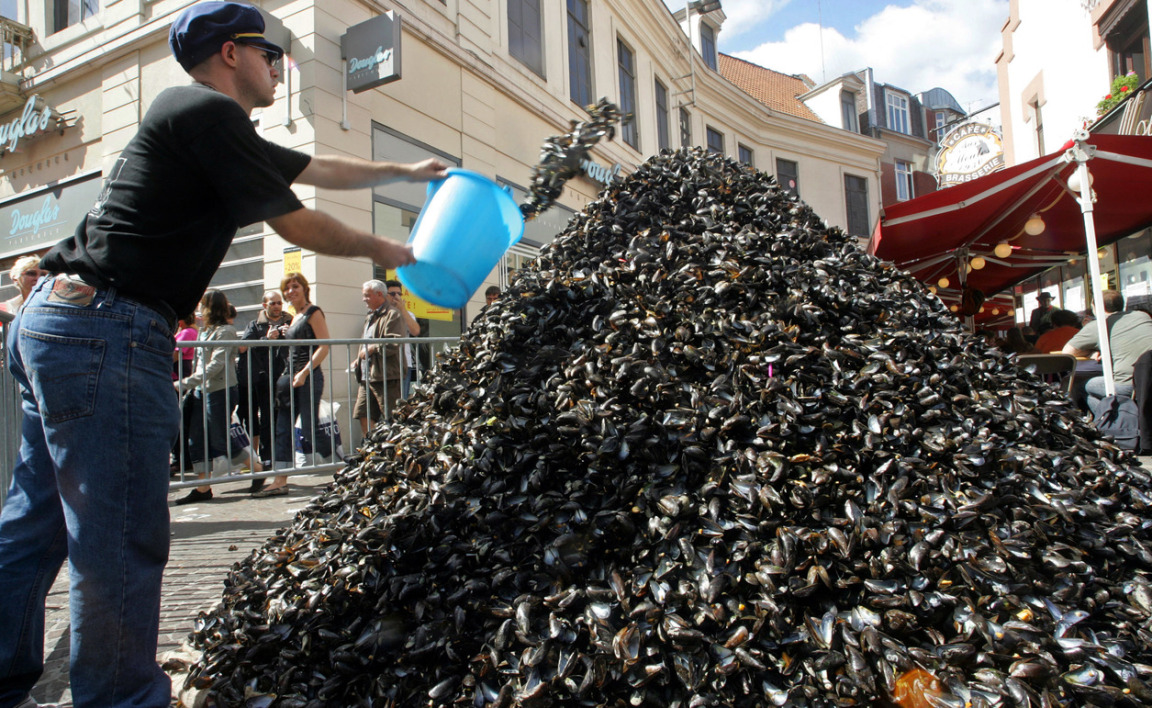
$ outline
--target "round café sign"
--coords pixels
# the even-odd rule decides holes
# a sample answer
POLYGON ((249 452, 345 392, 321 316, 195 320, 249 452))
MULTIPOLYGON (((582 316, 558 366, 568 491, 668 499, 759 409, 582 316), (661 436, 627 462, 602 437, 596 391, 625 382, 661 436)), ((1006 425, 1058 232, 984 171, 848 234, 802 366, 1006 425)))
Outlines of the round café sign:
POLYGON ((958 126, 946 135, 936 158, 936 169, 938 182, 941 188, 969 181, 1004 168, 1003 148, 1000 135, 994 128, 986 124, 977 122, 969 122, 958 126))

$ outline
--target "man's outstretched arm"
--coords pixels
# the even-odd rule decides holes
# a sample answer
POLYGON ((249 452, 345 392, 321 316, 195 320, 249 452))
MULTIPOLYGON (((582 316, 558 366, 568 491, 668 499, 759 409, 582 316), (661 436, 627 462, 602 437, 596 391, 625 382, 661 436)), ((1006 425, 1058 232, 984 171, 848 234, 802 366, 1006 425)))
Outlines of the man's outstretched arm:
POLYGON ((391 269, 415 262, 411 248, 398 242, 347 226, 330 215, 307 208, 302 208, 268 220, 273 229, 289 242, 313 251, 330 255, 354 257, 368 257, 384 268, 391 269))
POLYGON ((366 188, 398 180, 423 182, 444 177, 449 166, 439 160, 432 158, 414 163, 379 162, 352 157, 326 154, 313 156, 307 167, 297 177, 294 182, 332 189, 351 189, 366 188))

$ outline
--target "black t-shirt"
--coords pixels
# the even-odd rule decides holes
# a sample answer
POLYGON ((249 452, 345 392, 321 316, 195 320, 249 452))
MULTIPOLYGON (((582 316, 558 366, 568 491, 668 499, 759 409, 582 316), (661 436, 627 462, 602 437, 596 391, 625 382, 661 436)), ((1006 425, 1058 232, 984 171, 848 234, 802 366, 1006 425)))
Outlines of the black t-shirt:
POLYGON ((261 139, 244 110, 232 98, 199 84, 167 89, 158 96, 133 137, 107 175, 99 199, 72 236, 58 243, 42 260, 41 267, 55 273, 74 273, 96 284, 113 286, 127 295, 165 302, 177 313, 191 312, 224 258, 237 228, 295 211, 303 206, 289 187, 309 163, 310 156, 261 139))

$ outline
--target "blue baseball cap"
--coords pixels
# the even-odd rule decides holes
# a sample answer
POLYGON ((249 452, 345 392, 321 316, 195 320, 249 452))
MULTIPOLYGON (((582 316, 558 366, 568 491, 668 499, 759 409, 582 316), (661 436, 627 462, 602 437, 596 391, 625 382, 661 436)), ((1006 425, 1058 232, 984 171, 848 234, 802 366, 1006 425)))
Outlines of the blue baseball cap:
POLYGON ((208 1, 195 4, 182 11, 170 28, 169 43, 174 56, 183 68, 188 71, 213 55, 228 41, 256 46, 282 57, 284 50, 264 37, 265 20, 254 6, 233 2, 208 1))

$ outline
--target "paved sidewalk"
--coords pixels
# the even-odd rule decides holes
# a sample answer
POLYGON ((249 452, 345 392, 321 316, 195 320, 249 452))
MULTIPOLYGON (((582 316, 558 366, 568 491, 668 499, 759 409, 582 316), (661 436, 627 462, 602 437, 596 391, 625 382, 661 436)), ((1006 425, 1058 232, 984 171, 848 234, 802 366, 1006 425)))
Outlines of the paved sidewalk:
MULTIPOLYGON (((278 529, 286 526, 307 501, 332 480, 331 473, 290 477, 290 495, 265 499, 252 499, 247 493, 249 482, 218 484, 214 486, 214 499, 205 503, 171 507, 172 537, 169 562, 165 570, 159 633, 158 658, 179 649, 186 641, 198 612, 211 608, 219 600, 227 572, 278 529)), ((39 703, 72 707, 68 676, 69 650, 68 567, 66 562, 47 598, 45 649, 45 673, 31 694, 39 703)), ((170 492, 169 501, 187 493, 187 488, 170 492)))

